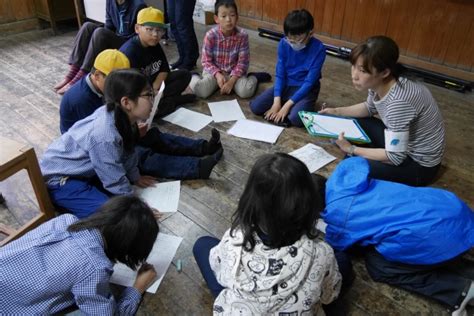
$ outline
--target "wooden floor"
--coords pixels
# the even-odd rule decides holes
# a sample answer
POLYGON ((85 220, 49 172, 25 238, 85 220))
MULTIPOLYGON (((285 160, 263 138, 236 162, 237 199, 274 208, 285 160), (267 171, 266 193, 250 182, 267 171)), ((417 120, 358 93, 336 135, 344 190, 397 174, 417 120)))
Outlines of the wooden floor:
MULTIPOLYGON (((339 159, 320 171, 324 176, 329 176, 342 156, 337 148, 321 139, 310 137, 304 129, 291 128, 284 131, 275 145, 241 139, 225 134, 231 123, 212 123, 197 134, 165 122, 159 122, 162 130, 186 136, 208 138, 212 127, 216 127, 221 132, 224 149, 224 156, 212 173, 210 180, 183 181, 179 212, 165 217, 160 224, 163 232, 178 235, 184 239, 156 295, 146 294, 138 315, 211 315, 213 300, 204 283, 192 256, 192 245, 199 236, 210 235, 220 237, 229 226, 231 217, 255 159, 262 154, 276 151, 289 152, 309 142, 321 141, 324 148, 339 159), (184 262, 182 272, 177 272, 175 265, 177 258, 184 262)), ((0 38, 0 135, 31 144, 40 158, 51 141, 59 136, 59 108, 60 98, 51 88, 68 70, 67 62, 75 33, 73 29, 64 29, 62 34, 52 36, 50 30, 41 30, 0 38)), ((472 93, 463 94, 433 86, 429 86, 444 115, 447 131, 447 148, 441 176, 434 186, 452 190, 474 208, 474 166, 472 138, 474 134, 474 98, 472 93)), ((357 277, 351 289, 345 297, 345 307, 349 315, 446 315, 446 310, 435 302, 386 285, 372 282, 360 260, 355 258, 354 263, 357 277)), ((351 84, 349 62, 329 56, 325 63, 319 102, 326 102, 332 106, 350 105, 365 99, 365 94, 355 91, 351 84)), ((17 227, 31 218, 36 210, 31 191, 23 174, 0 184, 0 191, 6 196, 8 209, 0 210, 0 222, 17 227)), ((255 32, 249 32, 251 39, 251 70, 274 72, 277 42, 259 38, 255 32)), ((176 48, 173 43, 164 47, 170 61, 176 60, 176 48)), ((200 101, 188 108, 209 114, 206 102, 200 101)), ((261 120, 249 112, 248 100, 239 100, 247 118, 261 120)), ((205 26, 197 26, 198 39, 202 39, 205 30, 205 26)), ((223 97, 216 94, 210 100, 230 99, 235 96, 223 97)), ((473 251, 466 258, 474 261, 473 251)), ((261 91, 272 84, 260 86, 261 91)))

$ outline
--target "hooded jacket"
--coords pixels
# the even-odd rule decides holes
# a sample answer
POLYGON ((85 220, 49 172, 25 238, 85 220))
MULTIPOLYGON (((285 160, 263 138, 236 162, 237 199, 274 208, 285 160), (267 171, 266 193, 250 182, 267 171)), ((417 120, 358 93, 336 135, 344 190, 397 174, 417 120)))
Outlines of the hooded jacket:
POLYGON ((328 180, 326 186, 326 207, 322 216, 327 225, 326 232, 326 241, 337 250, 345 250, 353 245, 373 246, 386 260, 408 264, 428 265, 440 263, 451 259, 470 249, 474 244, 474 212, 452 192, 434 188, 418 188, 396 183, 369 178, 369 165, 366 159, 358 157, 343 160, 328 180))
POLYGON ((242 246, 243 236, 241 231, 235 230, 232 237, 228 230, 218 245, 211 250, 209 260, 217 280, 225 288, 214 301, 213 315, 282 315, 302 315, 306 312, 310 315, 324 315, 319 303, 328 304, 338 296, 341 284, 341 278, 333 251, 330 246, 323 241, 308 239, 305 235, 291 245, 275 249, 265 246, 259 237, 255 235, 256 245, 252 252, 246 252, 242 246))

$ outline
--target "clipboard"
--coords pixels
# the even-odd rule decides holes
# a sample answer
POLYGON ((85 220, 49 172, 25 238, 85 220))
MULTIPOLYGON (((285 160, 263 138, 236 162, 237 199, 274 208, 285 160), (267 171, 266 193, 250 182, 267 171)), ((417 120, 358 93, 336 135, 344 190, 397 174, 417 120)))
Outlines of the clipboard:
POLYGON ((159 103, 163 94, 163 92, 165 88, 165 82, 163 81, 161 85, 160 89, 154 99, 154 100, 151 113, 149 117, 145 122, 145 123, 147 126, 147 132, 151 127, 151 125, 153 121, 153 119, 157 111, 159 103))
POLYGON ((356 119, 344 117, 323 114, 319 114, 315 112, 299 111, 298 113, 305 127, 310 135, 322 137, 335 138, 336 140, 341 132, 345 132, 345 138, 350 141, 355 143, 364 144, 371 143, 371 140, 359 124, 356 119))

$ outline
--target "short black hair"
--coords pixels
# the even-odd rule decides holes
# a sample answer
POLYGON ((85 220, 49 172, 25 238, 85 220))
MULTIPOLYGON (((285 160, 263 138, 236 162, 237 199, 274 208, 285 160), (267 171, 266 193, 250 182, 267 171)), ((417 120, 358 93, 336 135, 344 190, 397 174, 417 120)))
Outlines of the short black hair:
POLYGON ((90 229, 98 229, 104 240, 105 246, 104 250, 108 258, 113 262, 120 262, 125 264, 129 267, 134 270, 145 261, 152 249, 159 231, 158 224, 150 207, 138 197, 133 195, 114 196, 101 206, 98 211, 87 218, 81 220, 69 226, 67 231, 74 232, 90 229))
POLYGON ((234 9, 236 14, 238 15, 238 10, 235 1, 231 0, 218 0, 215 4, 214 9, 215 7, 215 13, 216 17, 218 14, 218 9, 222 6, 229 8, 229 7, 234 9))
POLYGON ((245 188, 232 219, 231 236, 236 229, 240 229, 244 236, 242 245, 246 251, 252 251, 256 245, 255 234, 262 233, 266 235, 264 243, 271 248, 278 248, 293 244, 304 235, 311 239, 316 238, 317 234, 315 226, 319 214, 324 208, 310 173, 306 165, 299 160, 287 154, 281 153, 263 155, 256 162, 251 171, 245 188))
POLYGON ((314 29, 314 20, 312 15, 305 9, 300 10, 294 10, 289 13, 286 17, 284 21, 284 27, 283 25, 285 35, 298 35, 307 33, 314 29))

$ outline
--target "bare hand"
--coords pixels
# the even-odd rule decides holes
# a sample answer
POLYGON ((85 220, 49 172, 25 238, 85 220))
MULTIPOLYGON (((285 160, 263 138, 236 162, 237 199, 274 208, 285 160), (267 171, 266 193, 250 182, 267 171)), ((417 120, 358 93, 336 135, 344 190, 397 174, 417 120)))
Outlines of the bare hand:
POLYGON ((276 123, 283 122, 284 120, 287 116, 289 112, 291 107, 286 104, 285 104, 275 116, 274 118, 274 122, 276 123))
POLYGON ((156 179, 156 178, 150 176, 144 175, 140 175, 140 177, 135 184, 139 187, 143 188, 152 186, 157 182, 156 179))
POLYGON ((336 108, 324 108, 317 112, 320 114, 336 115, 340 115, 338 114, 339 112, 337 108, 336 108))
POLYGON ((232 80, 228 80, 230 81, 225 82, 223 86, 221 87, 220 92, 222 95, 225 94, 230 94, 234 86, 234 81, 232 80))
POLYGON ((344 132, 341 132, 339 135, 337 141, 336 139, 336 143, 341 150, 346 153, 349 153, 351 145, 351 143, 344 138, 344 132))
POLYGON ((281 109, 281 103, 279 102, 274 102, 271 108, 266 112, 265 111, 264 118, 267 120, 273 120, 274 118, 281 109))
POLYGON ((142 123, 138 123, 138 125, 139 137, 141 138, 145 136, 148 130, 148 125, 146 123, 140 122, 142 123))
POLYGON ((137 289, 139 292, 143 294, 146 290, 147 288, 151 286, 155 279, 156 279, 157 275, 156 271, 153 265, 144 262, 138 271, 133 287, 137 289))
POLYGON ((154 208, 152 208, 153 214, 155 219, 158 220, 162 218, 163 214, 164 213, 162 213, 158 210, 154 208))
POLYGON ((224 85, 226 82, 225 76, 219 72, 215 74, 215 77, 217 81, 217 83, 220 89, 222 89, 224 85))

